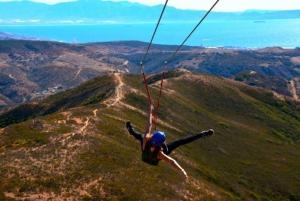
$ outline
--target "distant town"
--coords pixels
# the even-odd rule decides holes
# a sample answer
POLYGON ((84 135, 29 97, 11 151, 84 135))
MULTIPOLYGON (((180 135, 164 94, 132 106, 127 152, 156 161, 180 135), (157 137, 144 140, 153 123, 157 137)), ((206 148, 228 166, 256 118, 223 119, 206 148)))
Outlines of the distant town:
POLYGON ((37 99, 39 100, 45 98, 50 95, 57 94, 55 93, 61 92, 65 90, 65 88, 61 86, 54 86, 52 87, 47 88, 49 89, 45 89, 41 91, 34 92, 33 91, 31 95, 32 97, 31 99, 35 100, 37 99))

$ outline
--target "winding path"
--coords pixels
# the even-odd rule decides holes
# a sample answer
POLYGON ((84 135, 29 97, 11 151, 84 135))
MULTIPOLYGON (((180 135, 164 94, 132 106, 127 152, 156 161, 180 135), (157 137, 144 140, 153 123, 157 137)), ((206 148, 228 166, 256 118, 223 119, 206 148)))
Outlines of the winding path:
POLYGON ((114 105, 120 101, 123 97, 122 88, 124 85, 124 84, 119 73, 114 73, 115 76, 119 84, 116 86, 115 91, 115 97, 111 99, 109 99, 103 102, 108 106, 106 107, 110 107, 114 105))
POLYGON ((293 96, 293 98, 297 99, 300 97, 298 97, 295 85, 295 80, 293 80, 295 79, 291 80, 291 92, 293 96))
MULTIPOLYGON (((83 127, 80 129, 81 133, 84 133, 84 131, 89 124, 89 121, 91 117, 88 117, 83 127)), ((97 115, 97 113, 98 109, 96 109, 92 112, 94 113, 94 117, 98 116, 97 115)))
POLYGON ((76 79, 77 77, 80 73, 82 69, 82 67, 80 66, 78 71, 74 78, 72 79, 76 79))

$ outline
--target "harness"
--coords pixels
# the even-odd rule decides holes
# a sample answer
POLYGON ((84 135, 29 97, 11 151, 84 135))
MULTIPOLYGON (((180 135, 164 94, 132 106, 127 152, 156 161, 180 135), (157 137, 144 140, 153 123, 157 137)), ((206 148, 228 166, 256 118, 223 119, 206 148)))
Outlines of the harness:
MULTIPOLYGON (((157 102, 156 112, 153 112, 154 129, 155 130, 157 130, 156 123, 157 125, 158 117, 158 112, 160 105, 160 101, 162 93, 163 84, 164 78, 164 72, 162 73, 162 77, 161 81, 159 94, 157 102)), ((143 74, 143 78, 147 94, 149 103, 151 105, 153 104, 150 94, 148 87, 147 81, 146 78, 144 71, 143 74)), ((142 66, 142 63, 141 64, 142 66)))

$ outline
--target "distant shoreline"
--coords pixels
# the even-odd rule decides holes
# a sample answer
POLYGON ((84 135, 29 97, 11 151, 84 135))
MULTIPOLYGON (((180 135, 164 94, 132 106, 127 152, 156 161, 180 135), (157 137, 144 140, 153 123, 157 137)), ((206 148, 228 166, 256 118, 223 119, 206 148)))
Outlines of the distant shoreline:
MULTIPOLYGON (((186 46, 193 47, 197 47, 205 49, 209 49, 226 50, 258 50, 268 48, 278 48, 286 50, 291 50, 295 49, 300 48, 300 47, 285 47, 275 46, 257 47, 243 47, 225 46, 201 46, 183 45, 186 46)), ((45 41, 62 43, 71 44, 78 44, 76 43, 71 43, 58 41, 52 40, 43 39, 30 37, 26 38, 27 37, 18 36, 15 38, 3 38, 1 31, 0 34, 0 41, 3 40, 13 40, 36 41, 45 41)), ((93 42, 92 43, 113 43, 117 41, 107 41, 105 42, 93 42)), ((154 44, 157 45, 169 46, 173 46, 175 45, 159 44, 154 44)), ((82 45, 86 44, 91 43, 91 42, 86 42, 88 43, 77 43, 82 45)), ((139 41, 142 42, 144 41, 139 41)), ((118 42, 120 42, 119 40, 118 42)), ((126 42, 125 40, 124 42, 126 42)))
MULTIPOLYGON (((76 22, 76 20, 74 21, 64 22, 60 21, 56 22, 26 22, 27 21, 19 22, 6 22, 0 21, 0 29, 3 25, 3 27, 8 26, 90 26, 109 25, 124 25, 128 27, 131 26, 145 24, 155 24, 158 22, 156 21, 138 21, 132 22, 110 21, 106 21, 84 22, 76 22)), ((230 22, 246 22, 261 23, 265 23, 269 21, 286 20, 286 21, 295 20, 300 20, 300 16, 299 18, 282 18, 274 19, 258 20, 244 19, 216 20, 206 20, 205 23, 210 23, 225 22, 229 23, 230 22)), ((160 23, 160 27, 161 26, 165 24, 180 23, 197 23, 200 21, 194 20, 189 21, 183 20, 181 21, 165 21, 162 23, 160 23)))
MULTIPOLYGON (((223 49, 259 49, 267 47, 282 47, 286 49, 291 49, 300 47, 300 33, 293 27, 300 27, 300 20, 293 20, 263 20, 267 23, 254 23, 253 20, 241 21, 215 21, 203 22, 191 36, 185 41, 184 45, 199 47, 209 47, 223 49)), ((142 23, 140 24, 98 24, 92 25, 84 24, 76 25, 72 24, 58 25, 12 25, 6 26, 0 25, 0 32, 9 33, 10 36, 2 36, 2 39, 20 39, 56 41, 72 44, 81 44, 99 42, 128 41, 139 41, 148 43, 150 40, 157 23, 142 23)), ((152 44, 171 45, 180 45, 197 24, 198 22, 193 21, 185 22, 170 23, 162 22, 163 26, 159 26, 152 44)))

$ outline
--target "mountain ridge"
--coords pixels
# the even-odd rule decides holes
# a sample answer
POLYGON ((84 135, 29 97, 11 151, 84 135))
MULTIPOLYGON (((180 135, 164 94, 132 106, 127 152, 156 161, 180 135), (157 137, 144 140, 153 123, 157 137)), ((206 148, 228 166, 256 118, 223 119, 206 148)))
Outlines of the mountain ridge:
MULTIPOLYGON (((43 199, 120 200, 147 200, 151 199, 160 200, 269 200, 298 199, 299 187, 297 177, 299 173, 300 144, 299 137, 299 102, 291 100, 280 100, 271 92, 231 80, 209 75, 194 73, 183 69, 167 70, 157 127, 167 133, 168 141, 210 128, 215 129, 215 135, 207 139, 200 139, 188 145, 178 148, 172 156, 184 167, 189 176, 189 180, 184 182, 182 176, 167 164, 162 163, 157 167, 146 165, 140 159, 140 144, 126 132, 125 122, 129 119, 136 130, 142 133, 146 120, 148 102, 141 75, 124 75, 116 73, 101 76, 84 83, 70 91, 44 99, 42 104, 59 106, 58 102, 71 104, 75 107, 63 107, 50 114, 33 118, 23 122, 4 127, 0 131, 0 160, 2 164, 0 170, 4 176, 0 178, 0 196, 2 200, 27 198, 33 200, 43 199), (112 92, 103 99, 93 99, 107 90, 105 86, 96 94, 86 95, 86 91, 92 91, 102 83, 112 92), (61 101, 63 96, 69 97, 67 101, 61 101)), ((154 101, 158 97, 160 74, 156 74, 155 80, 148 86, 154 101)))
MULTIPOLYGON (((129 23, 152 22, 156 22, 164 5, 148 6, 139 3, 121 2, 99 1, 83 1, 67 2, 50 5, 28 1, 13 1, 11 2, 0 2, 0 7, 1 19, 0 24, 6 25, 21 24, 43 25, 56 24, 84 24, 115 23, 129 23)), ((290 11, 278 11, 262 12, 256 11, 234 12, 216 12, 212 11, 206 20, 256 20, 279 19, 285 19, 298 18, 299 16, 300 10, 294 10, 290 11)), ((185 10, 177 9, 168 5, 167 7, 162 20, 163 22, 186 21, 198 21, 207 12, 202 10, 185 10)))
MULTIPOLYGON (((0 88, 1 92, 0 103, 0 108, 6 108, 14 106, 18 104, 42 99, 49 95, 70 89, 84 82, 97 76, 111 72, 136 73, 140 67, 140 60, 144 55, 148 47, 148 43, 136 41, 123 41, 99 43, 77 44, 70 44, 46 41, 5 40, 0 43, 0 88)), ((231 79, 235 77, 241 72, 248 70, 254 71, 267 77, 260 79, 263 87, 269 87, 265 81, 270 81, 269 76, 278 77, 274 80, 282 80, 281 85, 271 82, 274 86, 273 90, 279 93, 295 97, 300 97, 300 92, 298 89, 300 73, 299 70, 299 48, 295 49, 285 49, 276 47, 254 50, 244 50, 214 49, 199 47, 187 46, 183 46, 168 64, 165 69, 183 68, 192 71, 211 74, 231 79)), ((162 45, 152 44, 151 49, 148 54, 144 69, 146 73, 156 73, 162 70, 162 65, 178 47, 174 45, 162 45)))

